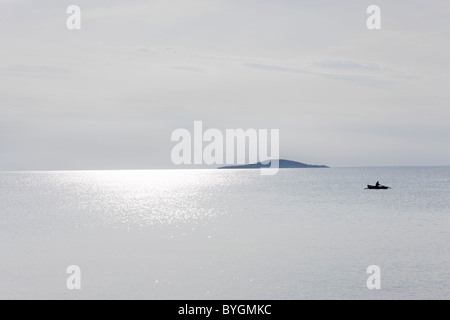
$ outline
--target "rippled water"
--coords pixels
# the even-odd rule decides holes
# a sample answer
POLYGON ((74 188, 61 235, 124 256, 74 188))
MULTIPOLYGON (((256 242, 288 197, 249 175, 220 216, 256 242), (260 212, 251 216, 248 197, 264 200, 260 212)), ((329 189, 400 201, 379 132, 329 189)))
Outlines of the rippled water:
POLYGON ((80 298, 197 299, 444 299, 450 298, 450 167, 433 168, 369 168, 283 169, 275 176, 261 176, 258 170, 182 170, 0 173, 0 299, 35 298, 76 299, 80 298), (66 267, 77 264, 82 269, 82 291, 69 291, 66 286, 66 267), (382 276, 382 290, 374 291, 366 289, 366 268, 371 265, 380 265, 382 276), (393 188, 390 190, 364 190, 365 185, 378 181, 393 188))

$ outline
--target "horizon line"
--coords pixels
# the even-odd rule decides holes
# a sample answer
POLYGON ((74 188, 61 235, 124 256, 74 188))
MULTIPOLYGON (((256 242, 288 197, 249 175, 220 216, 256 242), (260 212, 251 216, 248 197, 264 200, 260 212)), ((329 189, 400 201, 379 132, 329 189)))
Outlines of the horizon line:
MULTIPOLYGON (((41 169, 35 170, 31 169, 19 170, 0 170, 0 173, 20 173, 43 172, 80 172, 109 171, 163 171, 202 170, 220 170, 220 167, 210 168, 206 167, 200 168, 202 167, 184 167, 182 168, 156 168, 134 169, 41 169)), ((450 167, 450 165, 384 165, 380 166, 368 165, 364 165, 360 166, 328 166, 328 168, 279 168, 279 170, 291 170, 314 169, 314 170, 321 169, 346 169, 377 168, 431 168, 446 167, 450 167)), ((242 169, 227 169, 230 170, 237 170, 241 171, 246 170, 262 170, 259 168, 246 168, 242 169)))

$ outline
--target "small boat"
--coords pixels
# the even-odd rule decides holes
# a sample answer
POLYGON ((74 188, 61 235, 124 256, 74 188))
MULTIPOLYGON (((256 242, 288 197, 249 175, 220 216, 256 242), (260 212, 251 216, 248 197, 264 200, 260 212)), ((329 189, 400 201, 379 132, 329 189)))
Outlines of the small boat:
POLYGON ((381 185, 377 186, 371 185, 367 185, 367 188, 365 189, 374 189, 381 190, 392 189, 389 187, 381 185))

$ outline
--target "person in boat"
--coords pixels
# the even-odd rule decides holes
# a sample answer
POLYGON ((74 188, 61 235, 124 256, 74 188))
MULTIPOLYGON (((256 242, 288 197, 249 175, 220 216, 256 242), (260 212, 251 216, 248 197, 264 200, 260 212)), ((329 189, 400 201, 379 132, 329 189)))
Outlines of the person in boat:
POLYGON ((379 186, 380 188, 380 184, 379 181, 377 181, 375 186, 378 188, 379 186))

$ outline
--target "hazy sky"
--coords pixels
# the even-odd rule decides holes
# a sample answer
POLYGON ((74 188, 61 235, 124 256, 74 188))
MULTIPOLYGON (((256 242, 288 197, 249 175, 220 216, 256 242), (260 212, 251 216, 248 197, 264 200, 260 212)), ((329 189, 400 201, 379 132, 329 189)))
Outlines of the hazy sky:
POLYGON ((205 128, 249 128, 280 129, 281 157, 304 162, 334 166, 405 165, 450 165, 450 94, 448 77, 450 73, 450 4, 449 0, 409 1, 256 0, 54 1, 0 0, 0 170, 122 169, 171 168, 171 132, 178 128, 192 129, 194 120, 202 120, 205 128), (66 8, 73 3, 82 8, 82 30, 69 31, 66 27, 66 8), (378 4, 382 11, 382 29, 371 31, 366 28, 367 6, 378 4))

